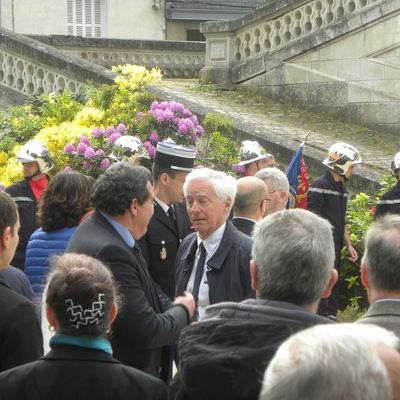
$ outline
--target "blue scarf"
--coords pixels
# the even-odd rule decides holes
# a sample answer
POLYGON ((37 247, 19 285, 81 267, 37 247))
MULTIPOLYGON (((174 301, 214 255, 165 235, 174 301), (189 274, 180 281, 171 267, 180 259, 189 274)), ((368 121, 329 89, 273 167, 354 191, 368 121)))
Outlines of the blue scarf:
POLYGON ((71 345, 91 349, 100 350, 112 355, 112 350, 110 342, 106 338, 99 336, 74 336, 59 334, 55 334, 50 340, 50 347, 52 348, 58 345, 71 345))

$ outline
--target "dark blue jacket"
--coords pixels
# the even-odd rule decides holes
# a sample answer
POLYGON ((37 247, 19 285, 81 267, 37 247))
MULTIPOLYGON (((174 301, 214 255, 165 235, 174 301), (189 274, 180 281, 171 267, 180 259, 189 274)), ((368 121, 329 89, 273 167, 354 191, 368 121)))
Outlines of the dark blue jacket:
POLYGON ((48 232, 43 231, 42 228, 35 231, 30 238, 27 247, 25 263, 25 272, 31 284, 35 297, 41 297, 46 281, 47 275, 49 271, 49 255, 63 254, 72 235, 76 230, 76 225, 75 227, 63 228, 48 232))
POLYGON ((23 270, 24 266, 26 247, 31 234, 40 227, 37 220, 37 201, 33 192, 29 184, 30 180, 28 178, 15 183, 7 188, 5 191, 11 195, 18 206, 20 224, 19 237, 19 241, 13 260, 11 261, 11 265, 20 269, 23 270))
POLYGON ((388 213, 396 214, 400 214, 400 180, 395 185, 385 192, 381 197, 376 207, 375 217, 379 217, 384 215, 388 213))
POLYGON ((336 262, 339 262, 341 258, 341 250, 344 243, 345 221, 345 216, 347 204, 347 192, 342 182, 336 182, 328 169, 324 175, 320 176, 312 183, 308 191, 307 200, 307 208, 330 222, 333 228, 333 235, 335 247, 336 262))
MULTIPOLYGON (((211 304, 227 301, 239 302, 250 297, 255 297, 255 294, 251 287, 251 280, 249 263, 251 258, 252 239, 235 228, 232 223, 228 219, 226 226, 220 245, 212 256, 207 262, 207 279, 209 287, 209 299, 211 304)), ((181 296, 186 289, 193 267, 197 245, 197 233, 192 233, 183 240, 180 247, 177 255, 176 266, 177 271, 176 282, 176 294, 181 296)))

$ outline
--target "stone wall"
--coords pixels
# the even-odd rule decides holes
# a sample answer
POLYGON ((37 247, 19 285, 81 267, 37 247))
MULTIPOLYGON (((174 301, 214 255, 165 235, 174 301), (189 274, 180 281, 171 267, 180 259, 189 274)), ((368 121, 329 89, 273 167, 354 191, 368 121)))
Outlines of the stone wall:
POLYGON ((129 63, 143 65, 149 68, 156 67, 160 67, 165 77, 188 78, 198 78, 200 69, 205 66, 205 43, 201 42, 135 40, 85 38, 70 36, 56 36, 31 36, 34 38, 49 45, 64 51, 66 54, 70 54, 98 64, 108 68, 114 65, 129 63))
POLYGON ((3 93, 8 93, 9 99, 0 105, 10 105, 20 102, 23 98, 35 94, 57 92, 63 89, 69 89, 78 96, 89 84, 109 83, 113 82, 114 73, 98 65, 67 55, 62 52, 28 37, 16 34, 1 27, 0 32, 0 85, 3 93))

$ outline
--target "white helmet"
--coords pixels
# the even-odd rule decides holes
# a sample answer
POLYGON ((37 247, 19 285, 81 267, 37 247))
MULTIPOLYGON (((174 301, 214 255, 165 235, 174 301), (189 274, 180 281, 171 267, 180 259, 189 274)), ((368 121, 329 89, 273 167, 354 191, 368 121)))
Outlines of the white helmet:
POLYGON ((241 144, 239 152, 239 161, 238 166, 242 166, 265 158, 273 157, 271 154, 267 153, 265 149, 256 141, 245 140, 241 144))
POLYGON ((349 168, 353 165, 362 163, 362 159, 358 150, 353 146, 343 142, 339 142, 332 145, 329 149, 328 156, 322 163, 340 175, 344 176, 348 172, 349 168))
POLYGON ((39 140, 31 140, 22 146, 17 156, 17 160, 23 163, 33 162, 37 162, 40 173, 47 173, 54 165, 50 157, 48 148, 39 140))
POLYGON ((150 157, 140 138, 135 136, 125 135, 116 140, 113 146, 113 151, 110 158, 116 161, 121 161, 134 163, 138 159, 150 159, 150 157))
POLYGON ((400 169, 400 152, 398 152, 394 157, 393 161, 391 163, 391 169, 394 175, 395 175, 397 170, 400 169))

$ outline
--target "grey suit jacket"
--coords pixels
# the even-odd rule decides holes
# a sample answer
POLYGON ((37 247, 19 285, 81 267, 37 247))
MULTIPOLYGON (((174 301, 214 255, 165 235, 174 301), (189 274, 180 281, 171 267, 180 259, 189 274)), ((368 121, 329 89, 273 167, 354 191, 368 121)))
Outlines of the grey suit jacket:
POLYGON ((371 304, 367 312, 356 322, 359 323, 367 323, 374 324, 392 331, 400 338, 400 301, 388 299, 387 300, 379 301, 371 304))

